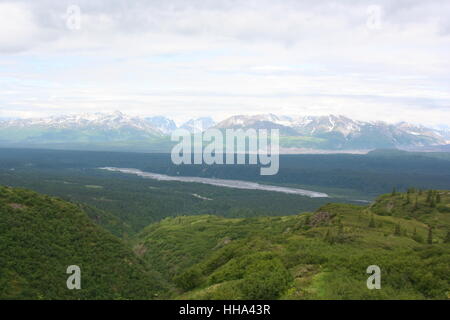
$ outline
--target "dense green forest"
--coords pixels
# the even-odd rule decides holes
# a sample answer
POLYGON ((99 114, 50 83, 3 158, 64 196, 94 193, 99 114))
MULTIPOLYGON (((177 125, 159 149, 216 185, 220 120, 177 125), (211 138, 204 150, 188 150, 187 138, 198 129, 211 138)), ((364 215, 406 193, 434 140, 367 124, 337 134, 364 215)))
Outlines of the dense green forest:
POLYGON ((121 240, 92 222, 98 215, 106 214, 89 207, 74 204, 26 190, 0 187, 0 299, 224 299, 448 299, 450 290, 450 191, 409 189, 405 194, 395 191, 380 197, 368 207, 349 204, 326 204, 314 212, 278 217, 228 218, 211 215, 169 217, 148 226, 135 236, 121 240), (66 286, 66 267, 75 264, 82 268, 82 290, 68 290, 66 286), (366 286, 366 267, 377 264, 382 270, 382 289, 369 291, 366 286))
POLYGON ((121 237, 135 233, 149 224, 170 216, 208 214, 215 214, 230 217, 244 217, 295 214, 304 211, 314 210, 329 201, 347 201, 340 198, 312 198, 296 195, 254 190, 245 190, 217 187, 198 183, 166 182, 140 178, 135 176, 94 169, 63 169, 54 170, 26 168, 13 170, 0 170, 0 184, 16 187, 25 187, 46 194, 56 196, 75 203, 84 204, 89 215, 97 217, 94 221, 117 235, 121 237))
POLYGON ((350 189, 353 194, 375 197, 379 194, 389 192, 394 186, 401 190, 413 186, 425 189, 450 189, 450 153, 413 153, 394 150, 377 150, 365 155, 341 154, 311 155, 280 155, 280 169, 277 175, 269 176, 261 176, 259 165, 173 165, 170 154, 105 152, 67 151, 21 149, 0 149, 0 169, 7 169, 32 168, 36 170, 81 169, 81 170, 105 167, 135 168, 145 171, 174 175, 209 177, 255 181, 266 183, 287 185, 308 186, 313 190, 330 189, 341 190, 340 194, 346 194, 350 189))
POLYGON ((328 202, 357 204, 372 200, 379 194, 388 192, 394 187, 403 192, 409 187, 450 189, 450 159, 447 154, 434 153, 418 154, 391 150, 375 151, 367 155, 281 155, 279 175, 265 177, 259 176, 259 168, 255 166, 173 166, 168 154, 39 150, 0 149, 0 184, 27 188, 82 205, 94 222, 106 228, 117 236, 124 237, 134 234, 149 224, 170 216, 211 214, 234 218, 264 216, 281 216, 316 210, 328 202), (97 169, 105 166, 127 167, 172 175, 187 175, 245 180, 302 188, 329 194, 331 198, 312 198, 296 195, 254 190, 243 190, 224 188, 193 183, 158 181, 97 169))
POLYGON ((252 166, 174 167, 170 162, 170 155, 158 154, 1 149, 0 158, 0 202, 0 299, 348 299, 447 299, 450 291, 450 190, 450 162, 445 154, 414 154, 396 151, 377 151, 367 155, 318 155, 282 157, 280 175, 263 180, 252 166), (255 190, 240 190, 193 183, 159 181, 97 169, 104 166, 129 167, 167 174, 240 179, 327 192, 331 198, 310 198, 297 195, 255 190), (83 270, 82 290, 68 290, 66 268, 70 265, 79 265, 83 270), (382 270, 382 290, 367 290, 366 267, 377 264, 382 270), (318 178, 314 185, 307 183, 314 175, 318 178), (375 197, 378 189, 385 195, 375 197))
POLYGON ((83 211, 75 205, 58 199, 38 194, 28 190, 0 187, 0 299, 152 299, 168 292, 168 287, 161 276, 147 263, 138 258, 125 243, 93 223, 83 211), (66 272, 69 265, 78 265, 81 269, 81 290, 67 290, 66 281, 69 276, 66 272))
POLYGON ((381 196, 372 206, 358 206, 347 204, 328 204, 312 213, 282 217, 267 217, 243 219, 230 219, 207 215, 203 216, 170 218, 149 226, 134 241, 134 251, 148 261, 156 261, 156 267, 178 287, 178 293, 174 297, 184 299, 448 299, 450 290, 450 191, 433 191, 427 192, 411 191, 407 193, 381 196), (378 265, 382 271, 382 290, 368 290, 366 286, 366 270, 369 265, 378 265))

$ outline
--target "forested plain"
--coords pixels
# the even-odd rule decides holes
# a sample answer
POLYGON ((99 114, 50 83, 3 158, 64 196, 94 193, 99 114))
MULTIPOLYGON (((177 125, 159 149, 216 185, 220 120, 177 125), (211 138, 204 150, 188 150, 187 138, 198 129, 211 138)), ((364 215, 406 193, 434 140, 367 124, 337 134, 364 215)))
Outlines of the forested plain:
POLYGON ((450 166, 445 154, 416 154, 392 151, 380 151, 364 156, 342 155, 288 156, 280 158, 282 176, 262 179, 257 168, 219 167, 175 167, 170 164, 170 155, 154 154, 2 149, 0 155, 0 224, 1 250, 0 269, 0 299, 449 299, 450 246, 450 166), (193 183, 163 182, 97 169, 105 166, 128 167, 159 173, 240 179, 327 192, 330 198, 314 198, 264 191, 231 189, 193 183), (85 276, 82 290, 75 292, 66 289, 66 266, 80 263, 85 276), (377 264, 382 269, 382 290, 368 290, 366 267, 377 264), (319 177, 315 184, 308 184, 308 174, 319 177))

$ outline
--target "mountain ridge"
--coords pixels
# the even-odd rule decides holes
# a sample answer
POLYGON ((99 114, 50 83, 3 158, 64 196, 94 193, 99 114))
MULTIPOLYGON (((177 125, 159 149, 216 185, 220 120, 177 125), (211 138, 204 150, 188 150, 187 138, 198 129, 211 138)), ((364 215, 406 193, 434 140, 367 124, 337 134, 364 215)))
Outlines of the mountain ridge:
POLYGON ((379 148, 411 148, 437 146, 445 145, 450 143, 450 133, 445 130, 440 130, 403 122, 394 124, 381 121, 365 121, 355 120, 342 115, 312 116, 293 116, 269 114, 249 115, 235 115, 227 118, 217 123, 209 117, 203 117, 192 119, 179 126, 172 120, 164 116, 145 117, 131 116, 116 111, 112 113, 77 114, 56 116, 45 118, 37 118, 6 120, 0 120, 0 144, 29 144, 33 143, 38 145, 55 144, 76 144, 80 145, 108 143, 117 144, 125 148, 136 143, 142 146, 159 144, 158 150, 170 151, 171 145, 168 141, 171 133, 178 128, 184 129, 190 132, 200 132, 210 128, 223 130, 230 129, 278 129, 281 136, 281 147, 293 149, 297 148, 327 150, 367 150, 379 148))

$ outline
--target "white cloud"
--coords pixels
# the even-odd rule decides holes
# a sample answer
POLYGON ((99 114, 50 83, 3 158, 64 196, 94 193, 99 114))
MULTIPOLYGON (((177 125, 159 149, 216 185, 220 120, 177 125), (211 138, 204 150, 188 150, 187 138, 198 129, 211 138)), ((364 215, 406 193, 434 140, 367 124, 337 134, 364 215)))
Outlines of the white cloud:
POLYGON ((218 118, 237 113, 338 113, 365 119, 404 120, 429 124, 450 123, 449 31, 450 2, 446 1, 293 1, 241 1, 225 0, 205 1, 187 0, 169 1, 76 1, 82 10, 81 29, 75 32, 66 27, 66 3, 59 0, 0 2, 0 86, 0 116, 31 114, 35 115, 117 109, 136 114, 165 114, 178 120, 197 115, 211 115, 218 118), (382 11, 380 27, 375 30, 367 27, 369 5, 379 5, 382 11))

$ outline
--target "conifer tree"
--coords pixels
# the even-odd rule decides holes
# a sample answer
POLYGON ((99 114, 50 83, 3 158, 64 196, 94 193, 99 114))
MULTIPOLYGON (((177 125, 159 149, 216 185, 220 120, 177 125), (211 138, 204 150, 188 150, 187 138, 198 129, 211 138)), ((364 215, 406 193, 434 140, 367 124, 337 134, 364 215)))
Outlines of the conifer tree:
POLYGON ((426 202, 429 203, 431 202, 433 193, 432 194, 432 190, 429 190, 427 193, 427 195, 426 202))
POLYGON ((433 242, 432 229, 430 226, 428 229, 428 235, 427 242, 428 244, 432 244, 433 242))
POLYGON ((430 207, 434 208, 435 206, 436 208, 436 202, 433 196, 430 203, 430 207))
POLYGON ((414 208, 412 209, 417 210, 418 208, 418 196, 417 194, 415 200, 414 204, 414 208))
POLYGON ((450 243, 450 231, 448 231, 446 236, 444 240, 444 243, 450 243))
POLYGON ((330 229, 328 229, 326 234, 325 237, 325 241, 331 244, 333 244, 333 237, 331 235, 330 229))
POLYGON ((305 220, 305 225, 308 226, 310 225, 310 216, 308 215, 305 220))

